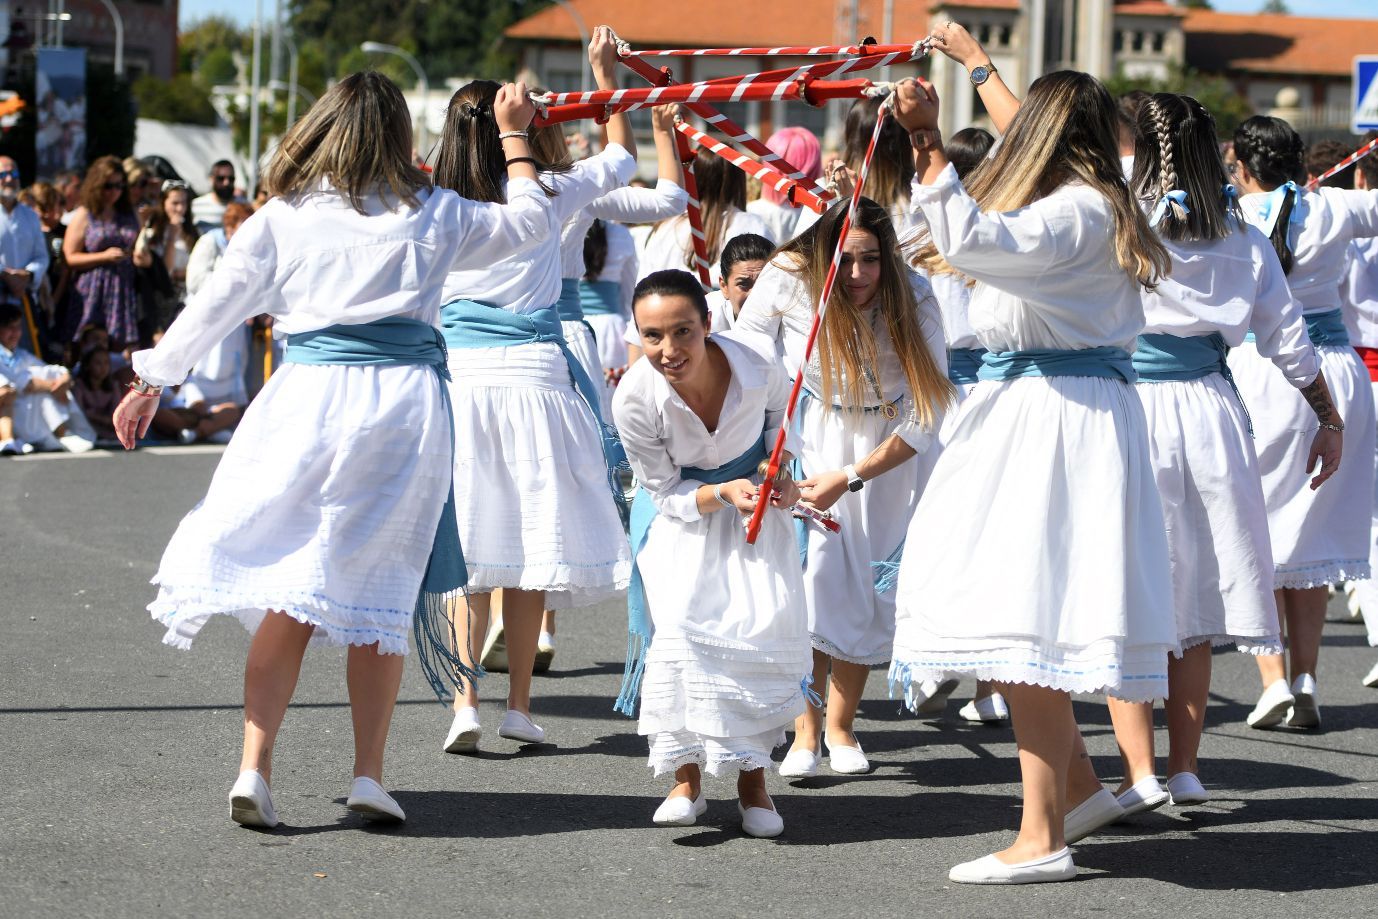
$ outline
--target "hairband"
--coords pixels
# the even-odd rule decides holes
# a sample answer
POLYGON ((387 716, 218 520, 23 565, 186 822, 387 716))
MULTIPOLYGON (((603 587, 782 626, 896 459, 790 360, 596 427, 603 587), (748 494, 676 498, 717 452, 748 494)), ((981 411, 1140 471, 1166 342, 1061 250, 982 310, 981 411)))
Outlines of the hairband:
POLYGON ((1155 207, 1150 218, 1150 227, 1156 227, 1165 217, 1170 207, 1177 221, 1183 220, 1190 211, 1186 204, 1187 194, 1184 190, 1174 189, 1164 194, 1155 207))
POLYGON ((469 102, 466 102, 461 105, 461 112, 469 117, 475 117, 492 114, 490 106, 485 103, 481 103, 477 105, 469 102))
POLYGON ((1300 189, 1294 181, 1289 181, 1269 192, 1267 197, 1264 201, 1259 215, 1265 226, 1261 228, 1266 236, 1271 237, 1281 210, 1281 206, 1289 193, 1295 193, 1298 199, 1294 204, 1288 223, 1295 225, 1302 223, 1302 217, 1297 206, 1300 201, 1300 189))

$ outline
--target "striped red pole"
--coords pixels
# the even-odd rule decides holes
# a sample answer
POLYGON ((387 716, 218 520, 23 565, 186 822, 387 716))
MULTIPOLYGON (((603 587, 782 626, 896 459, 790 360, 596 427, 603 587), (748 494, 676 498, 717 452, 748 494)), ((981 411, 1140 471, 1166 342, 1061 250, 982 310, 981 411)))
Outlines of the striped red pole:
POLYGON ((648 50, 637 51, 619 49, 619 54, 624 57, 700 56, 853 56, 869 54, 906 53, 913 50, 913 45, 880 45, 872 43, 864 43, 859 45, 758 47, 750 48, 727 48, 648 50))
POLYGON ((747 526, 747 543, 753 545, 758 536, 765 512, 773 496, 775 478, 779 471, 787 433, 793 421, 804 377, 805 369, 809 364, 840 266, 843 248, 855 214, 882 129, 889 114, 890 106, 888 102, 879 109, 872 137, 860 168, 847 211, 842 221, 838 238, 807 338, 802 358, 791 389, 784 417, 769 459, 765 478, 758 493, 757 504, 747 526))
POLYGON ((694 254, 694 268, 706 292, 712 289, 705 235, 702 226, 702 213, 693 166, 695 154, 683 134, 676 132, 675 137, 677 150, 682 164, 684 188, 688 198, 686 213, 691 235, 691 242, 694 254))
POLYGON ((1378 148, 1378 137, 1364 144, 1364 145, 1319 176, 1307 183, 1306 189, 1314 191, 1322 182, 1357 162, 1378 148))
POLYGON ((806 206, 820 214, 826 210, 830 202, 821 199, 803 187, 801 183, 782 173, 771 164, 759 161, 681 121, 676 124, 676 129, 701 147, 720 156, 745 172, 785 196, 794 204, 806 206))
POLYGON ((837 81, 825 81, 806 76, 800 79, 778 83, 730 84, 695 83, 656 87, 547 94, 539 99, 544 108, 533 121, 538 126, 591 118, 602 121, 612 114, 672 103, 759 101, 802 101, 815 105, 834 99, 862 98, 875 84, 865 78, 837 81))

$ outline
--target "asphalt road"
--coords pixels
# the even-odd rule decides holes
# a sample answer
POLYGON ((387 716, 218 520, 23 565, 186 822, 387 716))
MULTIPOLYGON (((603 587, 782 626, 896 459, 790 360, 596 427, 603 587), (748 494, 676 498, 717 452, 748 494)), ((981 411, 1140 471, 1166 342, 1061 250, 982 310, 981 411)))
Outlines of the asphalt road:
MULTIPOLYGON (((788 828, 777 842, 748 839, 738 829, 731 779, 709 782, 710 812, 694 829, 655 829, 649 818, 665 788, 651 780, 633 723, 611 712, 625 647, 623 612, 613 605, 562 617, 554 675, 538 679, 534 712, 554 743, 526 749, 495 737, 506 677, 494 674, 484 685, 485 751, 474 758, 439 751, 449 720, 411 662, 391 734, 387 782, 410 818, 397 830, 371 830, 345 811, 352 749, 340 651, 313 648, 278 745, 274 797, 284 825, 271 833, 232 825, 224 799, 238 763, 242 666, 248 636, 234 620, 215 620, 187 653, 166 648, 145 610, 158 557, 179 519, 200 497, 217 461, 216 452, 174 447, 138 454, 0 460, 4 544, 0 554, 0 916, 488 915, 821 916, 1373 916, 1378 885, 1378 693, 1358 683, 1377 655, 1337 601, 1332 607, 1320 681, 1324 732, 1253 732, 1241 723, 1259 691, 1254 662, 1238 654, 1218 654, 1201 773, 1215 800, 1205 806, 1143 814, 1078 847, 1079 881, 1031 888, 971 888, 946 881, 949 866, 1003 847, 1019 820, 1017 768, 1009 729, 964 726, 954 716, 924 721, 901 713, 874 674, 858 731, 876 769, 864 778, 827 775, 797 786, 769 780, 788 828)), ((1076 707, 1101 778, 1117 782, 1120 769, 1104 704, 1085 698, 1076 707)))

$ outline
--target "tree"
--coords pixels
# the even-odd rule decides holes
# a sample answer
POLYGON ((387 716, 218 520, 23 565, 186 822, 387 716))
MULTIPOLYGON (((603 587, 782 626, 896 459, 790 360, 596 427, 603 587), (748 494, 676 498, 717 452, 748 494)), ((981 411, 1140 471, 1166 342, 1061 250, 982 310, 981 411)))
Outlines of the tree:
POLYGON ((1259 13, 1269 14, 1289 15, 1290 11, 1284 0, 1266 0, 1259 13))
POLYGON ((180 73, 166 81, 152 75, 145 75, 134 84, 133 92, 141 117, 159 121, 212 126, 217 123, 218 117, 209 100, 208 87, 188 73, 180 73))
POLYGON ((1184 8, 1190 9, 1213 10, 1210 0, 1179 0, 1178 5, 1184 8))
POLYGON ((1198 100, 1215 118, 1218 131, 1222 139, 1228 139, 1240 122, 1254 114, 1252 107, 1246 98, 1238 94, 1230 83, 1223 78, 1183 67, 1175 67, 1164 80, 1144 77, 1129 77, 1120 72, 1106 81, 1107 88, 1117 97, 1137 88, 1151 93, 1166 92, 1188 95, 1198 100))

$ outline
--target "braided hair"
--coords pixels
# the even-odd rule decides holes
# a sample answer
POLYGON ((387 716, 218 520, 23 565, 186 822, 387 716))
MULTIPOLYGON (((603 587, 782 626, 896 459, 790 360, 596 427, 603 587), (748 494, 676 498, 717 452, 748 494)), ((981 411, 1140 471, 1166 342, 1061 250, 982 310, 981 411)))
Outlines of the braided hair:
POLYGON ((1135 160, 1129 189, 1151 211, 1162 209, 1162 220, 1155 225, 1160 236, 1174 242, 1224 238, 1237 228, 1238 207, 1233 195, 1225 190, 1229 180, 1220 152, 1214 119, 1196 99, 1183 95, 1162 92, 1145 98, 1138 110, 1135 132, 1135 160), (1185 206, 1167 195, 1177 190, 1187 193, 1185 206))
MULTIPOLYGON (((1302 139, 1285 120, 1268 116, 1253 116, 1240 124, 1235 133, 1233 144, 1237 158, 1264 187, 1276 188, 1290 181, 1304 181, 1304 163, 1305 149, 1302 139)), ((1289 238, 1290 218, 1300 196, 1289 194, 1283 200, 1270 239, 1285 272, 1290 274, 1294 261, 1289 238)))

